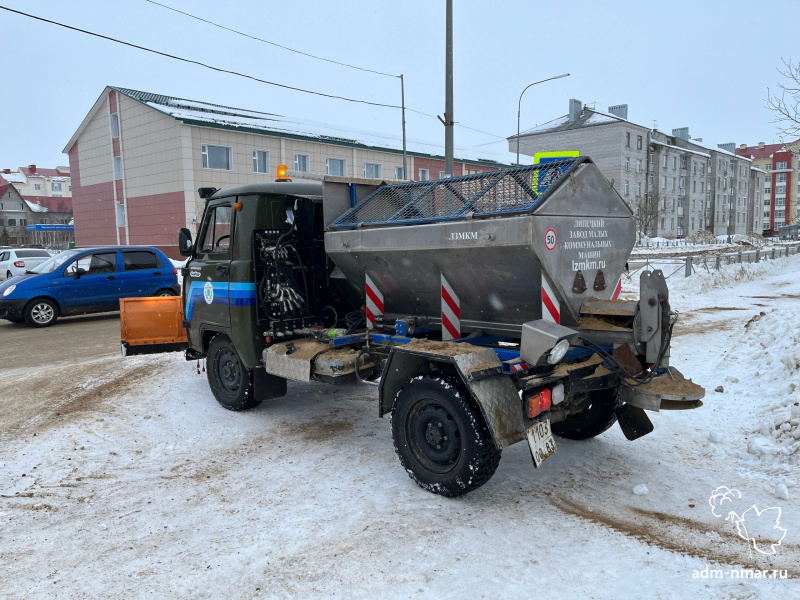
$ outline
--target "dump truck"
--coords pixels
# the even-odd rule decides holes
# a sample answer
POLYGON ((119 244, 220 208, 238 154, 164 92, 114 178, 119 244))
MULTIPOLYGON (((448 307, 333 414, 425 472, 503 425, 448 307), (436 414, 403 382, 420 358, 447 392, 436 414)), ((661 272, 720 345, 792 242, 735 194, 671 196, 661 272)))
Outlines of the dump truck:
POLYGON ((327 176, 318 181, 292 182, 279 166, 280 180, 223 189, 200 188, 206 206, 195 240, 188 228, 179 231, 179 250, 188 260, 183 270, 182 299, 132 299, 122 306, 122 347, 126 354, 182 349, 188 361, 205 359, 210 390, 221 406, 238 412, 287 393, 287 381, 332 384, 355 382, 378 386, 378 416, 391 415, 391 434, 401 466, 424 489, 446 496, 462 496, 487 482, 497 469, 503 448, 526 440, 535 469, 557 451, 556 437, 585 441, 618 424, 629 441, 654 431, 645 411, 700 408, 705 391, 669 364, 671 335, 678 315, 670 306, 668 286, 660 269, 640 273, 638 300, 620 299, 622 278, 636 236, 633 212, 589 157, 430 181, 395 183, 327 176))

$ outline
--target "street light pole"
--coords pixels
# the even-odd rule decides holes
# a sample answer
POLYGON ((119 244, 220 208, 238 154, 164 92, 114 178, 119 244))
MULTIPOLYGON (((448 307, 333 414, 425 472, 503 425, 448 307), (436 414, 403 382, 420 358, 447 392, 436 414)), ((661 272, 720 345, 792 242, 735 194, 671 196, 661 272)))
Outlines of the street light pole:
POLYGON ((518 106, 518 128, 516 142, 516 164, 519 165, 520 124, 521 112, 521 103, 522 97, 527 89, 535 85, 546 82, 552 80, 563 78, 570 76, 570 74, 568 73, 563 74, 529 84, 526 88, 525 87, 520 95, 518 106))

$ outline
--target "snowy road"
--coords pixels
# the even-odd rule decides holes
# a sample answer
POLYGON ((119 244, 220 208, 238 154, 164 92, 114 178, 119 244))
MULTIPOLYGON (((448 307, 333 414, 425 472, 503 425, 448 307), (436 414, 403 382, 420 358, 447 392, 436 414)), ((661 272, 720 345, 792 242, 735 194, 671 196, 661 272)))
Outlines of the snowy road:
POLYGON ((758 265, 741 265, 671 283, 673 307, 682 312, 673 346, 672 363, 707 389, 706 405, 699 410, 652 415, 655 432, 635 442, 627 442, 617 427, 589 442, 558 441, 559 451, 537 472, 523 443, 506 449, 496 475, 488 484, 462 499, 445 499, 420 490, 402 471, 392 448, 388 419, 379 419, 373 388, 290 384, 288 395, 242 414, 218 408, 203 377, 177 355, 91 360, 83 357, 34 372, 0 371, 0 591, 7 598, 111 598, 428 597, 761 598, 797 596, 797 580, 696 579, 692 575, 708 566, 730 572, 731 565, 788 570, 790 578, 800 577, 800 468, 791 406, 800 400, 800 283, 797 278, 800 256, 758 265), (770 558, 751 550, 730 522, 714 517, 707 501, 713 490, 722 485, 740 490, 748 506, 780 507, 786 536, 770 558), (646 483, 648 495, 633 495, 632 487, 646 483), (781 498, 780 483, 787 486, 788 498, 781 498))

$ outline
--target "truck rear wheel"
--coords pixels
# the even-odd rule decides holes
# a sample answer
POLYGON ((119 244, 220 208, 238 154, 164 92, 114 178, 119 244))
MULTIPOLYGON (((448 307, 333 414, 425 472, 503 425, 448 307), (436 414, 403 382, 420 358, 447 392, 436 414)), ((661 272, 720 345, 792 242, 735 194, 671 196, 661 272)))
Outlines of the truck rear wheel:
POLYGON ((210 387, 216 399, 222 407, 234 411, 246 410, 259 405, 261 401, 255 399, 252 374, 242 363, 231 340, 225 334, 218 334, 210 342, 207 354, 207 375, 210 387))
POLYGON ((454 386, 443 379, 432 377, 423 377, 407 383, 397 395, 392 412, 392 432, 395 450, 403 467, 417 484, 431 492, 451 497, 461 496, 481 486, 491 478, 499 463, 501 452, 496 446, 479 410, 471 405, 454 386))
POLYGON ((617 387, 609 389, 593 391, 588 393, 589 398, 586 408, 580 412, 570 415, 563 421, 553 423, 551 427, 554 434, 567 439, 582 440, 593 438, 609 429, 618 420, 614 410, 621 405, 619 398, 619 391, 617 387))

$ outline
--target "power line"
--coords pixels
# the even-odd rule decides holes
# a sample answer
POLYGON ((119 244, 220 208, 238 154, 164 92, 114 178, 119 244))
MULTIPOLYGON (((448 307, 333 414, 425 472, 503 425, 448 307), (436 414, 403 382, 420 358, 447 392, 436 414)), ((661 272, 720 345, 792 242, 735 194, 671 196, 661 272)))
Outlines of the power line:
MULTIPOLYGON (((0 9, 36 20, 137 49, 175 60, 197 65, 218 72, 225 73, 281 88, 338 100, 380 107, 401 109, 401 106, 356 99, 300 88, 266 80, 242 73, 206 64, 202 62, 173 55, 129 42, 62 23, 0 5, 0 9)), ((473 128, 456 122, 459 127, 500 139, 506 139, 506 137, 473 128)), ((406 110, 438 121, 437 116, 406 107, 406 110)), ((368 71, 370 70, 327 59, 321 58, 321 60, 368 71)), ((400 77, 376 71, 372 72, 393 77, 400 77)), ((171 10, 176 10, 156 2, 151 2, 171 10)), ((200 18, 177 11, 193 18, 200 18)), ((226 28, 207 21, 210 24, 220 27, 226 28)), ((300 54, 307 54, 302 52, 291 50, 300 54)), ((309 54, 315 58, 320 58, 309 54)), ((270 43, 265 40, 259 40, 270 43)))
POLYGON ((392 74, 353 65, 322 57, 294 49, 286 46, 233 29, 203 18, 152 0, 144 0, 147 2, 186 16, 191 18, 250 39, 271 45, 297 54, 323 61, 346 67, 389 77, 397 78, 400 76, 392 74))
POLYGON ((197 61, 162 52, 149 48, 93 32, 41 17, 16 10, 0 5, 0 9, 23 16, 106 40, 176 60, 204 67, 219 72, 230 74, 262 83, 282 88, 339 100, 381 107, 400 109, 401 106, 356 99, 314 91, 273 82, 242 73, 210 65, 197 61))

